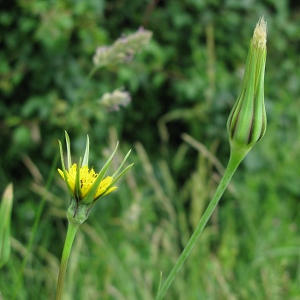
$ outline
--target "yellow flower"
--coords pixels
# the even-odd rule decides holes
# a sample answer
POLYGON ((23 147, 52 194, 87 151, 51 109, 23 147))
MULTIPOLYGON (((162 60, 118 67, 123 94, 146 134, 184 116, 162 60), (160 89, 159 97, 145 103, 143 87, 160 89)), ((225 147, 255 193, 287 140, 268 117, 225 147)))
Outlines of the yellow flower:
MULTIPOLYGON (((93 168, 89 169, 88 166, 82 166, 79 171, 79 175, 81 194, 83 198, 87 195, 97 178, 99 174, 95 172, 93 168)), ((100 197, 108 194, 117 189, 117 186, 109 187, 114 179, 110 176, 108 176, 102 180, 99 185, 95 195, 94 196, 94 200, 100 197)), ((75 196, 76 196, 75 191, 75 185, 77 169, 77 165, 78 164, 74 163, 68 172, 66 169, 67 180, 69 185, 75 196)), ((63 170, 57 169, 62 178, 65 180, 63 170)))
POLYGON ((100 197, 107 195, 118 188, 114 185, 132 166, 132 164, 121 170, 130 153, 130 150, 123 160, 116 172, 111 176, 105 176, 106 172, 108 169, 116 152, 118 145, 100 171, 96 173, 93 168, 88 168, 89 148, 89 138, 87 137, 86 147, 83 159, 79 158, 79 164, 72 164, 71 159, 71 154, 70 139, 67 133, 65 133, 67 148, 67 167, 65 167, 63 151, 61 142, 59 141, 60 152, 61 156, 62 168, 57 170, 66 183, 71 200, 71 202, 74 202, 72 206, 74 210, 74 217, 78 212, 78 210, 81 205, 87 206, 88 210, 100 197))

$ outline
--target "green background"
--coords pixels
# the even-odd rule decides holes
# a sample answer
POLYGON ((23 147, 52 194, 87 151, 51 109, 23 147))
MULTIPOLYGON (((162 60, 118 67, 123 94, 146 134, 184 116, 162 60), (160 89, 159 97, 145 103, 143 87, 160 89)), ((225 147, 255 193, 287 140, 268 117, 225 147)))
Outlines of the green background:
POLYGON ((57 139, 63 139, 64 130, 68 130, 75 161, 84 153, 86 134, 90 137, 90 162, 98 171, 119 140, 120 148, 111 168, 111 174, 128 150, 133 149, 128 162, 136 165, 122 180, 117 191, 98 202, 76 237, 67 275, 65 299, 154 299, 162 275, 163 281, 176 261, 216 188, 228 160, 229 150, 226 122, 231 108, 239 92, 250 39, 257 21, 263 14, 268 24, 268 50, 265 84, 265 99, 268 121, 267 134, 254 148, 243 162, 196 246, 167 293, 165 299, 300 299, 300 242, 299 231, 300 167, 300 119, 300 6, 298 1, 256 0, 114 1, 66 1, 19 0, 1 2, 0 7, 0 143, 0 192, 12 181, 14 187, 14 204, 12 218, 12 257, 0 272, 0 289, 5 299, 31 299, 53 299, 61 254, 66 231, 65 212, 69 202, 64 184, 56 171, 59 166, 57 139), (152 41, 131 62, 99 69, 90 81, 85 80, 93 66, 92 58, 98 46, 109 45, 122 35, 136 32, 140 26, 153 32, 152 41), (108 112, 97 102, 102 95, 121 87, 129 91, 132 98, 130 105, 115 112, 108 112), (28 242, 33 236, 33 244, 26 266, 22 268, 28 242), (39 209, 42 213, 36 234, 32 231, 39 209))

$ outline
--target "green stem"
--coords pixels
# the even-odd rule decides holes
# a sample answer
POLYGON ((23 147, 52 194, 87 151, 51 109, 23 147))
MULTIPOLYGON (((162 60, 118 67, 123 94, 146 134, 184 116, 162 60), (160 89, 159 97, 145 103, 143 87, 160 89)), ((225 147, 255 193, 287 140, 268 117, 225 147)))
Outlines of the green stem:
POLYGON ((57 284, 56 296, 56 300, 58 300, 62 299, 63 288, 64 284, 67 267, 71 249, 76 233, 77 230, 79 226, 80 225, 69 222, 68 224, 68 228, 64 246, 61 261, 58 279, 57 284))
POLYGON ((162 300, 164 296, 174 279, 196 243, 213 212, 225 190, 230 181, 238 166, 245 156, 248 151, 246 153, 244 152, 232 151, 228 164, 222 179, 219 184, 214 196, 200 220, 195 230, 184 249, 172 270, 161 288, 156 296, 156 300, 162 300))

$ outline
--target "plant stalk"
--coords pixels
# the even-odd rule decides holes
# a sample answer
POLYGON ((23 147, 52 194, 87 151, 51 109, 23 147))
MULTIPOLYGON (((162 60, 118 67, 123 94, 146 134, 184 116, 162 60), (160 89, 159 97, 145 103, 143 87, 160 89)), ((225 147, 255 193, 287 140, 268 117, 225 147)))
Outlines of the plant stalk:
POLYGON ((206 225, 219 201, 237 168, 241 162, 244 158, 248 151, 247 152, 231 151, 230 158, 227 167, 216 191, 214 196, 210 202, 206 210, 200 220, 194 232, 189 240, 187 244, 173 268, 170 273, 160 290, 159 290, 155 299, 158 300, 162 300, 164 296, 180 269, 192 250, 206 225))
POLYGON ((58 279, 57 284, 56 296, 56 300, 60 300, 62 299, 63 289, 68 262, 73 242, 79 225, 71 222, 68 223, 68 228, 64 246, 61 261, 58 279))

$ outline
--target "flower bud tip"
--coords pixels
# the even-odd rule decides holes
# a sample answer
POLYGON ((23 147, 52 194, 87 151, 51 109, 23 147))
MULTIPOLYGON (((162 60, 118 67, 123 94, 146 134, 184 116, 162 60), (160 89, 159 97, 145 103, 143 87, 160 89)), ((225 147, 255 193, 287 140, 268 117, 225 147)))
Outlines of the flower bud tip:
POLYGON ((264 48, 266 47, 267 25, 266 20, 265 22, 264 17, 261 17, 256 26, 254 31, 253 36, 252 42, 254 46, 260 48, 264 48))

